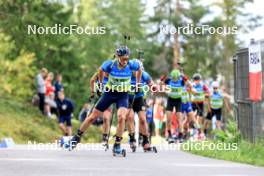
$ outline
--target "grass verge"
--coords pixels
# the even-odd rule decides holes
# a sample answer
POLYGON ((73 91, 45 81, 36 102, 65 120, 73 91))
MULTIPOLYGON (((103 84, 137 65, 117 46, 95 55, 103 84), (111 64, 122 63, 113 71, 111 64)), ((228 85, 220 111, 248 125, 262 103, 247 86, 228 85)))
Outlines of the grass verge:
MULTIPOLYGON (((26 144, 30 141, 35 142, 33 141, 44 143, 49 143, 59 139, 62 135, 62 132, 60 130, 56 119, 50 120, 46 117, 40 114, 37 108, 32 106, 30 103, 26 103, 22 101, 15 100, 12 98, 5 95, 1 95, 0 102, 0 140, 5 137, 12 137, 15 143, 22 144, 26 144)), ((88 131, 88 134, 84 136, 82 142, 100 142, 101 137, 100 128, 92 126, 88 131)), ((77 120, 72 120, 73 128, 74 133, 78 127, 80 124, 77 120)))
MULTIPOLYGON (((219 147, 221 148, 215 147, 211 147, 213 148, 208 147, 200 148, 194 147, 190 147, 186 149, 182 149, 185 151, 192 152, 191 153, 208 157, 232 161, 260 166, 264 166, 264 142, 263 140, 259 140, 259 141, 255 143, 251 143, 242 139, 241 135, 237 128, 237 126, 235 122, 230 120, 227 124, 225 131, 213 131, 213 136, 216 138, 213 140, 209 140, 205 146, 216 146, 220 143, 224 145, 229 147, 219 147), (230 144, 231 146, 234 145, 238 147, 230 147, 230 144)), ((202 145, 203 142, 197 142, 201 145, 202 145)), ((194 142, 193 145, 195 144, 194 142)))

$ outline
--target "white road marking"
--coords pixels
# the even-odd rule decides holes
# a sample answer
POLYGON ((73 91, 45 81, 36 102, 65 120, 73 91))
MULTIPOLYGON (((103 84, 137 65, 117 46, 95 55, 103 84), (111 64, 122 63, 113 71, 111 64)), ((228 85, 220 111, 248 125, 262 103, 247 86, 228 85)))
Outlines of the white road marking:
MULTIPOLYGON (((239 164, 229 163, 222 164, 218 163, 213 164, 209 164, 191 163, 171 163, 171 165, 181 167, 199 167, 224 168, 235 168, 233 167, 240 168, 254 168, 254 166, 248 165, 239 164)), ((0 158, 0 161, 35 161, 39 162, 54 161, 59 162, 57 161, 65 162, 65 160, 62 160, 58 158, 0 158)), ((88 169, 96 170, 102 169, 109 170, 125 170, 125 168, 121 169, 122 168, 105 168, 101 167, 103 168, 91 168, 88 169)), ((85 170, 89 168, 78 168, 78 169, 85 170)), ((140 169, 134 169, 136 172, 136 170, 140 171, 140 169)))
POLYGON ((228 168, 241 167, 239 168, 244 167, 252 167, 250 168, 254 167, 254 166, 238 164, 229 163, 225 164, 219 164, 221 163, 217 164, 218 163, 214 164, 198 164, 192 163, 194 164, 185 163, 187 164, 177 163, 172 163, 172 165, 182 167, 219 167, 223 168, 222 167, 228 168))
POLYGON ((59 161, 59 159, 52 159, 38 158, 0 158, 0 161, 56 161, 54 160, 59 161))
POLYGON ((100 167, 96 168, 97 167, 92 168, 86 167, 88 168, 76 168, 76 170, 87 170, 91 171, 89 170, 98 171, 139 171, 137 172, 142 171, 147 171, 143 169, 131 168, 116 168, 110 167, 112 168, 108 167, 110 168, 103 167, 99 168, 100 167))

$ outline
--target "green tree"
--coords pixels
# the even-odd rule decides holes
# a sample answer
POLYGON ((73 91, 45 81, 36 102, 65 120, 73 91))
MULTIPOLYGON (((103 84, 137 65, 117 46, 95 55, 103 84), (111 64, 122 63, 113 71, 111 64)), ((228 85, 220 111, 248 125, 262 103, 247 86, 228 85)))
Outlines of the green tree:
POLYGON ((32 88, 34 86, 32 82, 32 79, 34 79, 35 69, 34 63, 35 59, 35 54, 22 51, 21 51, 18 57, 14 59, 15 58, 9 58, 9 54, 10 52, 15 46, 13 41, 11 41, 11 37, 8 36, 2 33, 0 33, 0 44, 1 42, 0 49, 0 66, 1 64, 0 71, 0 83, 1 81, 0 88, 0 94, 7 94, 11 95, 17 99, 21 98, 23 99, 30 100, 32 95, 33 95, 32 88))

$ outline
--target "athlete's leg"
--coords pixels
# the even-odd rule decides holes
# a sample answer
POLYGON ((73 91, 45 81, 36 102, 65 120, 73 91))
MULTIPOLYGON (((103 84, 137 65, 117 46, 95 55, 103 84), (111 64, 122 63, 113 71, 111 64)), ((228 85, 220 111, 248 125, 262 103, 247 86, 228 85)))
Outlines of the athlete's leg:
POLYGON ((154 127, 154 122, 146 122, 148 123, 148 127, 149 139, 149 140, 151 144, 151 139, 153 135, 154 127))
POLYGON ((112 113, 110 109, 108 109, 104 111, 103 114, 103 124, 102 129, 103 127, 103 132, 104 134, 108 134, 110 126, 110 122, 112 115, 112 113))
POLYGON ((181 98, 175 100, 175 104, 174 104, 175 106, 176 116, 178 120, 179 124, 179 136, 180 142, 182 142, 184 133, 184 116, 183 116, 181 111, 182 109, 182 105, 181 98))
POLYGON ((129 143, 132 148, 134 148, 136 146, 135 131, 135 124, 134 117, 134 113, 133 109, 129 109, 128 112, 127 121, 127 125, 129 136, 129 143))
POLYGON ((102 132, 103 134, 102 141, 105 142, 108 140, 108 135, 110 134, 108 134, 110 131, 110 121, 112 117, 112 115, 111 108, 109 108, 103 112, 103 121, 102 132))
POLYGON ((134 113, 133 109, 129 109, 127 110, 128 112, 128 116, 126 118, 128 131, 130 133, 128 134, 135 133, 135 126, 134 117, 134 113))
POLYGON ((174 99, 170 98, 168 98, 166 110, 166 127, 168 134, 168 138, 172 138, 171 127, 172 129, 172 114, 175 104, 175 103, 174 99))
POLYGON ((117 116, 118 120, 116 132, 116 137, 115 142, 113 148, 113 153, 120 152, 121 148, 120 144, 121 146, 122 137, 125 127, 126 118, 128 114, 128 93, 124 92, 115 92, 115 100, 114 100, 116 104, 117 110, 117 116))
POLYGON ((172 111, 168 111, 167 109, 166 114, 166 119, 167 117, 166 122, 166 128, 168 132, 168 137, 171 137, 172 136, 171 132, 172 120, 172 111))
POLYGON ((122 137, 124 131, 125 125, 125 121, 127 112, 127 108, 123 107, 120 107, 117 112, 118 122, 117 127, 116 136, 121 137, 122 137))
POLYGON ((192 104, 192 108, 194 113, 194 117, 199 124, 201 126, 198 116, 198 108, 196 103, 190 103, 192 104))
POLYGON ((212 122, 213 112, 211 111, 212 112, 208 112, 205 120, 204 127, 204 132, 205 136, 208 136, 208 132, 212 122))
POLYGON ((189 130, 189 125, 190 121, 187 114, 185 113, 187 113, 187 109, 185 108, 187 108, 187 104, 186 103, 182 103, 181 108, 181 112, 184 120, 183 124, 184 122, 184 126, 185 134, 187 134, 189 130))
POLYGON ((184 117, 181 112, 176 112, 176 115, 178 119, 179 125, 179 132, 182 133, 184 132, 184 117))
POLYGON ((147 136, 149 135, 148 130, 148 126, 146 118, 146 113, 145 111, 141 111, 138 113, 139 119, 140 133, 144 135, 148 135, 147 136))
POLYGON ((216 128, 220 130, 221 130, 221 126, 222 122, 221 124, 222 113, 221 108, 214 111, 217 111, 215 113, 217 122, 216 120, 216 128))
POLYGON ((193 122, 194 126, 196 129, 200 129, 200 126, 198 121, 195 117, 195 115, 193 111, 191 110, 189 111, 187 111, 188 120, 189 122, 193 122))
POLYGON ((177 112, 176 115, 178 119, 179 125, 179 138, 180 142, 183 142, 184 130, 184 117, 181 112, 177 112))
POLYGON ((155 132, 155 136, 160 137, 160 126, 159 123, 160 125, 160 120, 156 118, 154 118, 155 132))
POLYGON ((204 114, 204 104, 203 103, 199 103, 198 105, 197 103, 198 111, 197 110, 198 117, 198 121, 200 125, 201 129, 201 131, 204 131, 204 128, 206 124, 205 125, 206 121, 204 117, 203 118, 204 114))

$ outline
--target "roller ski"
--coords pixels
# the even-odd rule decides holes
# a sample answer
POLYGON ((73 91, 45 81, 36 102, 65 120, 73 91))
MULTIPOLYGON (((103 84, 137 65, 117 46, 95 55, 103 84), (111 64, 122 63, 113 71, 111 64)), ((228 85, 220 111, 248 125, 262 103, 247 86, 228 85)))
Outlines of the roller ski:
POLYGON ((83 134, 83 131, 82 133, 79 129, 77 135, 74 135, 68 142, 64 144, 64 148, 70 151, 77 147, 77 144, 80 143, 82 134, 83 134))
POLYGON ((103 146, 105 151, 107 151, 109 148, 109 144, 107 142, 103 142, 102 145, 103 146))
POLYGON ((174 136, 172 135, 171 130, 168 130, 168 134, 167 139, 168 144, 171 144, 176 143, 176 140, 174 136))
POLYGON ((172 144, 176 142, 174 138, 171 136, 170 136, 167 138, 168 144, 172 144))
POLYGON ((184 142, 184 138, 182 133, 179 133, 178 139, 179 143, 183 143, 184 142))
POLYGON ((145 144, 143 147, 144 152, 152 152, 157 153, 157 148, 154 146, 150 146, 149 144, 145 144))
POLYGON ((126 150, 121 148, 120 144, 115 143, 113 147, 112 154, 113 152, 113 156, 121 156, 126 157, 126 150))
POLYGON ((107 134, 103 134, 102 145, 103 146, 105 151, 106 151, 110 148, 109 147, 108 141, 109 139, 107 134))
POLYGON ((129 144, 131 149, 133 153, 136 152, 136 146, 137 148, 136 144, 136 140, 134 134, 129 134, 129 144))
POLYGON ((157 153, 157 148, 155 146, 151 146, 150 144, 147 136, 142 135, 143 140, 142 143, 143 148, 144 152, 152 152, 157 153))
POLYGON ((133 153, 136 152, 136 142, 130 142, 129 145, 130 143, 130 147, 133 153))
POLYGON ((59 146, 63 148, 65 144, 69 142, 71 140, 72 136, 68 136, 66 135, 62 137, 58 140, 58 142, 59 146))

